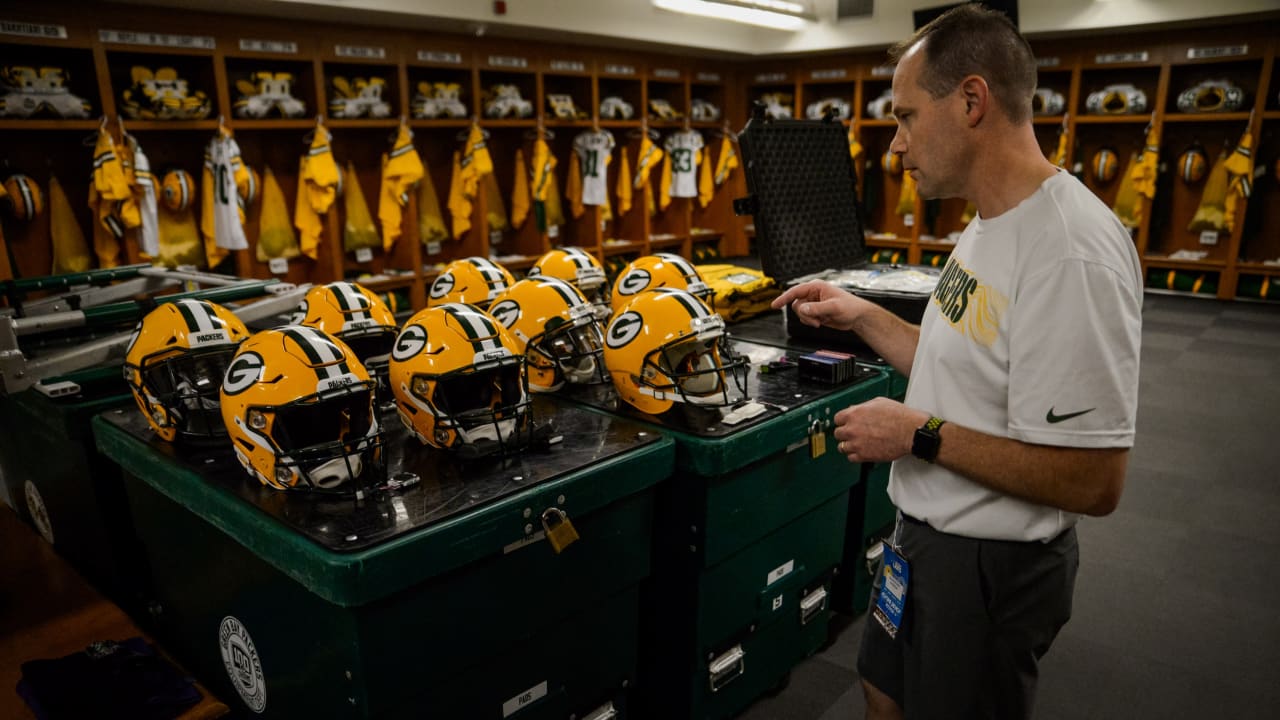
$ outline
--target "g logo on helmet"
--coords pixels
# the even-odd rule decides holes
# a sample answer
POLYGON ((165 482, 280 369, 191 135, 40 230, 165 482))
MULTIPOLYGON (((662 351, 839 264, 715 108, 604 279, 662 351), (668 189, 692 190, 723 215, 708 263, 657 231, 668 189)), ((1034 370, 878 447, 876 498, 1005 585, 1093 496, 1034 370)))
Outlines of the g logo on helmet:
POLYGON ((632 311, 623 313, 613 320, 609 327, 606 338, 606 344, 610 347, 615 349, 623 347, 633 341, 640 333, 644 324, 643 319, 639 313, 632 311))
POLYGON ((453 290, 455 283, 454 276, 450 273, 444 273, 436 278, 431 287, 430 292, 430 298, 439 300, 445 297, 453 290))
POLYGON ((427 336, 426 329, 416 323, 405 327, 398 336, 391 355, 393 359, 399 362, 405 361, 417 355, 426 346, 427 336))
POLYGON ((520 306, 513 300, 503 300, 490 308, 489 313, 506 328, 510 329, 520 317, 520 306))
POLYGON ((634 269, 619 279, 618 292, 622 295, 634 295, 648 288, 652 279, 651 275, 647 270, 641 269, 634 269))
POLYGON ((264 365, 262 357, 255 352, 247 352, 235 358, 228 368, 223 383, 223 392, 229 395, 233 395, 241 393, 260 380, 264 365))
POLYGON ((303 321, 306 319, 309 308, 307 301, 304 299, 299 305, 297 309, 291 317, 290 324, 297 325, 303 324, 303 321))

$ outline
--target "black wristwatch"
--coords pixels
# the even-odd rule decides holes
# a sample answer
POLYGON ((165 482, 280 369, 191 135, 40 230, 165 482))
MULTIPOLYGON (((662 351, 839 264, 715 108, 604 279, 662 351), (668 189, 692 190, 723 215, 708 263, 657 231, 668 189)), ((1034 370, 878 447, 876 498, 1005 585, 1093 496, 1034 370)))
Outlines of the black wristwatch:
POLYGON ((913 440, 912 449, 912 455, 932 464, 937 456, 941 445, 940 428, 947 422, 937 417, 931 417, 925 424, 916 429, 913 440))

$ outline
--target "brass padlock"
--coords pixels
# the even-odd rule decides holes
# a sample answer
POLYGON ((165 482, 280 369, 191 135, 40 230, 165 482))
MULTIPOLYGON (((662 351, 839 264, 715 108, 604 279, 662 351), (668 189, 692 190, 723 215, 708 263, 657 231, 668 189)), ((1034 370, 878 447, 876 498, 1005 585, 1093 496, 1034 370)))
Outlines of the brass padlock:
POLYGON ((544 511, 541 516, 541 521, 547 538, 556 555, 560 553, 568 546, 579 539, 578 533, 566 514, 558 508, 552 507, 544 511))
POLYGON ((810 428, 809 441, 811 458, 816 459, 822 456, 826 451, 826 434, 821 426, 820 421, 814 421, 810 428))

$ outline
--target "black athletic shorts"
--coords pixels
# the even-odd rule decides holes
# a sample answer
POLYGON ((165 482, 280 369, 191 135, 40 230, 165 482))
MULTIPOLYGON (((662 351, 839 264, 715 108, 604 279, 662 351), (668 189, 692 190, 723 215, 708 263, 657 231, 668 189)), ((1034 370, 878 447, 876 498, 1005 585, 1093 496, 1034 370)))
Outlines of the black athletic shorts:
MULTIPOLYGON (((1031 718, 1037 678, 1037 664, 1071 614, 1072 593, 1079 560, 1075 529, 1069 529, 1048 543, 972 539, 938 532, 922 521, 905 516, 900 521, 900 547, 911 568, 902 625, 895 640, 868 613, 857 665, 861 677, 900 703, 908 720, 989 718, 997 720, 1031 718)), ((883 572, 878 571, 869 607, 874 608, 878 599, 883 572)))

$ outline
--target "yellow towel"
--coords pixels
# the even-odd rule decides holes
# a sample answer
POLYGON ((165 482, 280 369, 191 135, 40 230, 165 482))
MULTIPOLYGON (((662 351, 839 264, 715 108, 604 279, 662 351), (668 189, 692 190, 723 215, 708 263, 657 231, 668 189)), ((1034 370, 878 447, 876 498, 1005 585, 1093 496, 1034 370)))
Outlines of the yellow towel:
MULTIPOLYGON (((1155 196, 1158 171, 1159 149, 1159 131, 1153 127, 1148 133, 1143 149, 1139 155, 1137 162, 1130 171, 1135 191, 1150 202, 1155 196)), ((1134 227, 1138 226, 1143 219, 1146 208, 1146 203, 1139 201, 1134 203, 1133 209, 1134 227)))
POLYGON ((629 160, 624 147, 621 152, 620 167, 617 175, 616 190, 618 202, 618 216, 626 215, 631 208, 633 200, 633 188, 629 160))
POLYGON ((1138 167, 1137 155, 1131 154, 1123 175, 1120 186, 1117 191, 1116 199, 1112 209, 1123 225, 1131 230, 1139 226, 1141 215, 1141 197, 1138 192, 1137 183, 1135 179, 1135 171, 1138 167))
MULTIPOLYGON (((725 134, 722 139, 719 155, 717 161, 714 178, 714 184, 719 187, 728 179, 733 169, 739 168, 740 164, 734 144, 729 135, 725 134)), ((861 146, 853 137, 852 128, 850 132, 851 144, 851 154, 853 150, 853 146, 857 143, 857 153, 861 153, 861 146)))
POLYGON ((329 211, 337 195, 337 188, 341 182, 340 174, 330 148, 330 135, 325 128, 317 126, 307 155, 303 157, 300 163, 298 191, 295 203, 294 223, 300 233, 300 248, 303 254, 313 259, 317 259, 320 240, 324 227, 321 216, 329 211))
POLYGON ((1225 225, 1229 231, 1234 229, 1235 220, 1240 209, 1240 200, 1246 199, 1251 195, 1254 163, 1251 132, 1246 131, 1234 151, 1226 160, 1224 164, 1229 177, 1228 188, 1224 202, 1225 225))
POLYGON ((1224 206, 1228 192, 1229 175, 1226 165, 1226 153, 1222 152, 1211 169, 1206 180, 1200 203, 1188 227, 1190 232, 1221 231, 1227 228, 1224 206))
POLYGON ((289 218, 288 209, 281 189, 269 165, 263 174, 256 255, 259 262, 267 262, 272 259, 297 257, 300 253, 297 237, 289 218))
POLYGON ((528 216, 531 204, 531 196, 529 172, 522 148, 517 148, 515 156, 515 173, 513 185, 511 223, 514 228, 522 227, 528 216))
MULTIPOLYGON (((864 149, 857 137, 856 129, 854 124, 850 123, 848 134, 848 139, 849 151, 852 159, 856 160, 864 154, 864 149)), ((725 142, 728 143, 728 138, 726 135, 725 142)))
POLYGON ((1056 166, 1065 168, 1068 157, 1068 137, 1067 132, 1063 131, 1059 133, 1057 145, 1055 152, 1050 156, 1049 160, 1056 166))
POLYGON ((197 225, 190 207, 180 211, 172 211, 162 204, 158 211, 159 238, 160 252, 156 260, 158 264, 171 268, 182 265, 205 266, 207 261, 197 225))
POLYGON ((68 199, 56 178, 51 176, 48 189, 50 217, 50 232, 52 244, 52 275, 89 271, 91 265, 90 251, 81 228, 76 221, 68 199))
POLYGON ((452 234, 455 240, 459 240, 469 231, 471 224, 470 218, 472 207, 471 199, 464 194, 463 189, 461 165, 461 152, 455 151, 452 158, 450 187, 447 202, 452 221, 452 234))
POLYGON ((650 174, 665 155, 664 151, 652 142, 646 134, 642 139, 638 154, 637 164, 633 183, 634 189, 642 189, 650 183, 650 174))
POLYGON ((484 176, 493 172, 493 168, 491 156, 487 148, 483 132, 477 124, 472 124, 470 131, 464 147, 460 163, 461 172, 462 190, 468 199, 473 199, 477 197, 480 189, 479 185, 484 176))
POLYGON ((551 153, 548 145, 544 140, 539 139, 534 143, 532 161, 532 195, 535 201, 545 202, 554 183, 551 179, 557 161, 551 153))
POLYGON ((448 238, 448 234, 436 191, 429 171, 424 164, 424 173, 418 187, 419 238, 422 243, 442 242, 448 238))
POLYGON ((500 189, 495 174, 490 171, 482 180, 486 203, 486 218, 490 231, 507 231, 510 227, 504 203, 500 193, 500 189))
POLYGON ((375 225, 360 185, 358 176, 352 163, 348 163, 346 170, 347 183, 344 194, 345 206, 345 218, 343 232, 343 242, 344 252, 351 252, 362 249, 379 247, 381 243, 376 225, 375 225))
POLYGON ((569 168, 567 175, 565 194, 569 199, 571 212, 574 219, 580 218, 586 210, 582 198, 583 186, 579 159, 575 157, 570 159, 569 168))
POLYGON ((94 151, 92 182, 90 192, 90 206, 94 208, 97 221, 109 232, 105 233, 94 233, 95 252, 98 256, 100 267, 107 268, 116 267, 119 263, 120 241, 124 236, 126 228, 135 228, 141 226, 141 217, 138 205, 134 198, 122 159, 115 146, 111 134, 104 128, 100 128, 94 151))
POLYGON ((408 206, 410 188, 424 176, 424 166, 412 142, 413 134, 407 126, 402 124, 399 129, 391 151, 383 156, 381 188, 378 213, 382 228, 383 250, 390 251, 402 233, 404 209, 408 206))
POLYGON ((546 188, 545 213, 547 227, 563 225, 566 221, 563 211, 560 192, 556 182, 555 174, 556 160, 551 156, 546 188))
POLYGON ((714 191, 715 187, 713 183, 711 168, 711 164, 709 160, 709 149, 703 148, 697 152, 697 161, 699 165, 698 198, 701 207, 705 208, 711 201, 714 195, 714 191))
POLYGON ((917 195, 916 183, 910 173, 903 172, 902 177, 901 190, 895 211, 899 216, 914 215, 917 195))
POLYGON ((670 193, 672 180, 672 169, 671 154, 666 154, 663 158, 660 174, 659 199, 659 209, 664 210, 670 205, 671 199, 670 193))

